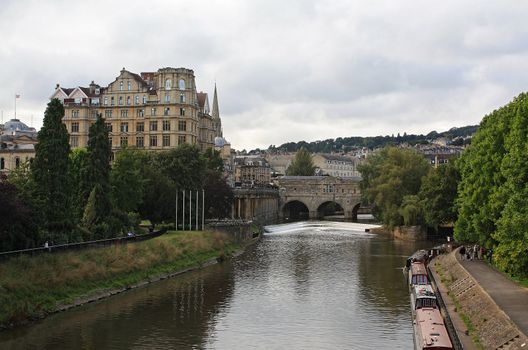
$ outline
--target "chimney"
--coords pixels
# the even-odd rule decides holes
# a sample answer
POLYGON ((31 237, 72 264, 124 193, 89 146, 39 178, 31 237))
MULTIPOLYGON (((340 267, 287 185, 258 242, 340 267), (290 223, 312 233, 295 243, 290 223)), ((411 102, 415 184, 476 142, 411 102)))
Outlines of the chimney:
POLYGON ((91 94, 94 94, 95 93, 96 85, 92 79, 91 85, 90 83, 89 88, 89 90, 91 94))

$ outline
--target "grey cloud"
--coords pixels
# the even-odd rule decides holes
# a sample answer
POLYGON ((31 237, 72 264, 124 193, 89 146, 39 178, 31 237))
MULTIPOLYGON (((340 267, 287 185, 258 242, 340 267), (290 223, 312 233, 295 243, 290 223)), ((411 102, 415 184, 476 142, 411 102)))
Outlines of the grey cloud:
POLYGON ((316 1, 242 0, 175 2, 155 0, 148 4, 123 1, 93 0, 90 4, 68 1, 41 2, 34 0, 4 2, 0 18, 0 34, 3 40, 0 50, 2 91, 0 95, 0 108, 6 116, 12 109, 14 92, 22 93, 19 115, 42 115, 56 82, 66 86, 86 85, 92 80, 104 85, 112 81, 122 67, 137 72, 168 66, 184 66, 195 70, 198 89, 212 94, 215 79, 218 84, 224 133, 236 148, 264 147, 294 140, 311 140, 354 135, 390 134, 404 131, 426 133, 431 130, 477 123, 484 114, 505 103, 525 88, 524 73, 527 68, 528 31, 524 23, 528 5, 514 0, 497 3, 472 0, 462 3, 452 0, 439 3, 395 2, 390 0, 367 3, 360 0, 320 0, 316 1))

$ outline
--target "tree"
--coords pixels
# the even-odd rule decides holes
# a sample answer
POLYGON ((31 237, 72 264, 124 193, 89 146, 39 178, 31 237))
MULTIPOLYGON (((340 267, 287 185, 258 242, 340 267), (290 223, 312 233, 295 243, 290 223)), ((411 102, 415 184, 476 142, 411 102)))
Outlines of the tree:
POLYGON ((136 149, 126 148, 117 153, 111 172, 111 179, 112 197, 115 208, 124 212, 134 212, 138 210, 143 200, 144 193, 147 180, 145 177, 144 167, 148 164, 149 158, 147 152, 136 149))
POLYGON ((206 168, 214 171, 221 172, 222 172, 224 168, 224 164, 222 159, 220 156, 220 152, 215 150, 211 148, 208 148, 204 153, 203 155, 206 163, 206 168))
POLYGON ((34 217, 34 213, 30 206, 20 197, 20 192, 14 184, 9 183, 4 175, 0 173, 0 216, 3 220, 0 220, 0 251, 16 250, 30 248, 34 247, 39 244, 38 229, 34 217))
POLYGON ((309 152, 302 146, 297 152, 293 161, 287 169, 285 174, 292 176, 313 176, 315 172, 315 167, 311 156, 309 152))
POLYGON ((401 207, 400 205, 399 214, 402 216, 404 225, 409 226, 423 225, 424 221, 423 214, 423 205, 420 199, 417 195, 408 195, 403 197, 401 207))
POLYGON ((457 189, 460 179, 459 173, 454 161, 446 165, 442 165, 436 168, 432 168, 427 175, 423 178, 419 196, 422 202, 425 222, 428 226, 437 230, 439 225, 453 223, 457 220, 457 210, 455 202, 457 197, 457 189))
POLYGON ((373 205, 373 213, 385 225, 390 228, 402 225, 404 220, 400 210, 405 196, 413 195, 417 195, 421 186, 421 179, 429 170, 429 165, 423 156, 410 149, 401 149, 393 147, 387 147, 367 159, 367 161, 358 168, 362 175, 361 189, 368 202, 373 205))
POLYGON ((202 188, 206 166, 206 162, 199 149, 196 145, 190 145, 185 143, 170 151, 159 153, 157 157, 157 161, 158 165, 165 175, 169 177, 179 190, 188 189, 186 190, 202 188))
POLYGON ((79 223, 82 220, 85 208, 86 198, 84 186, 86 186, 83 180, 88 178, 87 172, 88 168, 87 159, 87 150, 83 148, 74 148, 70 154, 71 165, 70 170, 70 178, 72 182, 72 194, 74 198, 72 208, 75 221, 79 223))
POLYGON ((455 225, 455 239, 462 241, 477 242, 482 245, 494 249, 494 262, 504 271, 523 276, 528 276, 528 201, 528 162, 526 155, 528 148, 528 94, 522 93, 505 106, 484 117, 468 148, 463 154, 458 164, 461 176, 458 192, 457 204, 458 208, 458 219, 455 225))
POLYGON ((231 212, 234 196, 233 191, 227 183, 221 173, 219 172, 208 170, 206 176, 204 184, 205 198, 205 210, 207 218, 226 218, 231 216, 231 212))
POLYGON ((58 99, 53 99, 48 104, 45 113, 43 128, 38 132, 38 142, 35 146, 35 156, 32 166, 31 171, 35 185, 35 196, 42 205, 41 209, 44 219, 44 223, 42 228, 44 239, 52 240, 56 243, 71 241, 74 226, 71 213, 71 184, 68 176, 70 167, 69 151, 70 153, 69 137, 66 127, 62 122, 64 114, 64 107, 58 99))

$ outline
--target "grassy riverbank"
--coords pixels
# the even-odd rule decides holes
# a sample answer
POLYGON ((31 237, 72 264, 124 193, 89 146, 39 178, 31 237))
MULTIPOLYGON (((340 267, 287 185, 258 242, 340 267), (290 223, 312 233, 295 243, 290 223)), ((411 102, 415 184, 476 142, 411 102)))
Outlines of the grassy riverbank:
POLYGON ((23 256, 0 264, 0 327, 22 323, 28 320, 42 317, 64 305, 73 303, 107 291, 126 288, 143 281, 154 279, 159 276, 201 264, 213 258, 230 254, 238 248, 224 234, 197 231, 193 232, 170 232, 160 237, 147 241, 130 244, 63 253, 45 254, 33 257, 23 256))

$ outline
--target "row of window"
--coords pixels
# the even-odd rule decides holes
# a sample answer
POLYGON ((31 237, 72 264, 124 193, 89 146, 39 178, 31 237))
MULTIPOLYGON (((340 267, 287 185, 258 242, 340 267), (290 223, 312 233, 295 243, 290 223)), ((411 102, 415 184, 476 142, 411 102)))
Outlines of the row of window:
MULTIPOLYGON (((126 96, 126 101, 123 96, 119 96, 118 101, 118 105, 121 106, 126 104, 127 105, 131 105, 132 103, 132 97, 130 96, 126 96)), ((104 97, 104 106, 108 106, 110 101, 110 106, 114 106, 115 104, 115 97, 111 95, 110 99, 108 97, 104 97)), ((180 96, 179 102, 181 103, 185 103, 186 99, 185 94, 181 93, 180 96)), ((170 103, 171 101, 171 95, 167 94, 166 94, 164 98, 165 103, 170 103)), ((138 105, 140 104, 140 96, 136 94, 135 99, 135 104, 138 105)), ((143 95, 142 103, 147 105, 148 99, 147 95, 143 95)))
MULTIPOLYGON (((139 109, 135 111, 137 117, 145 117, 145 109, 139 109)), ((104 114, 105 118, 113 118, 113 110, 105 110, 104 114)), ((128 109, 121 109, 120 112, 120 116, 124 118, 128 118, 128 109)), ((71 118, 79 118, 79 110, 71 110, 71 118)), ((163 108, 163 115, 170 116, 170 107, 163 108)), ((151 116, 157 116, 157 108, 152 107, 150 113, 151 116)), ((90 117, 96 118, 98 110, 90 110, 90 117)), ((186 114, 185 108, 179 108, 179 116, 185 116, 186 114)))
MULTIPOLYGON (((6 161, 2 156, 0 159, 0 170, 2 170, 6 169, 6 161)), ((19 168, 21 164, 21 161, 19 157, 15 157, 15 168, 19 168)), ((30 162, 34 159, 32 158, 26 157, 26 161, 28 161, 29 159, 30 162)))
MULTIPOLYGON (((139 117, 144 117, 145 113, 145 109, 139 109, 137 110, 136 111, 136 116, 139 117)), ((112 118, 113 116, 113 110, 105 110, 105 118, 112 118)), ((120 116, 124 118, 128 117, 128 110, 126 109, 122 109, 124 110, 120 110, 120 116)), ((170 109, 171 108, 167 107, 163 109, 163 115, 167 116, 170 115, 170 109)), ((152 116, 156 116, 157 114, 157 108, 153 107, 152 106, 150 115, 152 116)), ((185 116, 185 108, 180 108, 179 113, 180 116, 185 116)))
MULTIPOLYGON (((171 122, 168 120, 164 120, 162 123, 162 131, 171 131, 171 122)), ((149 121, 149 131, 158 131, 158 121, 149 121)), ((187 122, 180 120, 178 123, 178 131, 187 131, 187 122)), ((129 132, 129 122, 121 122, 120 127, 120 132, 129 132)), ((144 122, 137 122, 136 125, 136 132, 145 132, 144 122)), ((79 123, 74 121, 71 125, 71 132, 75 133, 79 132, 79 123)), ((106 127, 109 132, 113 132, 113 128, 112 123, 105 123, 106 127)))
MULTIPOLYGON (((171 131, 171 122, 165 119, 162 123, 162 131, 171 131)), ((178 131, 187 131, 187 121, 178 121, 178 131)), ((129 132, 129 122, 121 122, 120 127, 120 132, 129 132)), ((158 121, 151 121, 149 124, 149 131, 158 131, 158 121)), ((136 125, 136 132, 145 132, 145 127, 144 122, 137 122, 136 125)), ((113 132, 113 127, 112 123, 105 123, 106 127, 109 132, 113 132)), ((78 131, 78 123, 72 123, 72 132, 78 131), (76 130, 74 130, 74 126, 76 126, 76 130)))
MULTIPOLYGON (((150 135, 148 141, 149 139, 149 147, 158 147, 158 135, 150 135)), ((162 147, 171 147, 170 135, 162 135, 162 147)), ((144 136, 136 136, 135 139, 136 141, 135 146, 139 148, 145 147, 144 142, 144 136)), ((72 148, 79 147, 79 140, 77 136, 70 136, 70 143, 72 148)), ((120 136, 120 146, 125 147, 129 145, 128 141, 130 137, 126 136, 120 136)), ((178 144, 182 144, 186 142, 186 135, 178 135, 178 144)), ((1 162, 2 167, 0 169, 3 169, 4 160, 1 157, 1 162)), ((17 162, 16 167, 20 166, 18 157, 16 160, 17 162)), ((110 144, 112 144, 112 137, 110 137, 110 144)))
MULTIPOLYGON (((178 87, 181 91, 186 89, 186 83, 184 79, 180 79, 178 83, 178 87)), ((168 90, 172 89, 172 80, 170 79, 166 79, 165 82, 165 89, 168 90)), ((120 81, 119 85, 119 89, 120 91, 124 91, 125 86, 124 81, 120 81)), ((126 84, 127 86, 127 90, 130 91, 132 90, 132 82, 127 80, 126 84)), ((137 88, 138 86, 138 90, 140 89, 140 85, 138 82, 137 88)))

